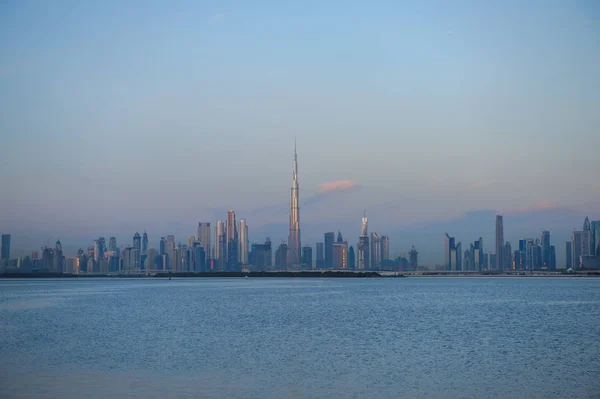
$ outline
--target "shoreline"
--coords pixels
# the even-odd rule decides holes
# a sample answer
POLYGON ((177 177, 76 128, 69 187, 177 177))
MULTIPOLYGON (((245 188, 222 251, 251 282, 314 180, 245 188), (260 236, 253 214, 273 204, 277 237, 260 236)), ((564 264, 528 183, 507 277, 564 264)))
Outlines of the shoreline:
POLYGON ((353 271, 324 270, 326 271, 261 271, 239 272, 180 272, 176 273, 158 272, 147 274, 141 272, 137 273, 87 274, 51 273, 8 273, 0 274, 0 279, 49 278, 244 278, 248 277, 259 278, 430 278, 434 277, 453 278, 515 278, 532 277, 536 278, 559 277, 569 278, 574 277, 600 277, 600 270, 588 270, 569 273, 534 271, 525 272, 493 273, 466 272, 462 273, 437 271, 423 272, 385 272, 367 271, 363 272, 353 271))

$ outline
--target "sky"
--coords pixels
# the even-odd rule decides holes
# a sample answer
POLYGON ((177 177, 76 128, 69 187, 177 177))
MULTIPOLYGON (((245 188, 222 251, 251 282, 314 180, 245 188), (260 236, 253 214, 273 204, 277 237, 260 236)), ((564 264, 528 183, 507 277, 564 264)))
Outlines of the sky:
POLYGON ((189 226, 192 235, 197 221, 224 218, 226 209, 234 209, 252 228, 287 223, 294 144, 297 140, 300 188, 302 223, 334 226, 355 221, 356 230, 343 233, 358 237, 363 209, 368 209, 372 228, 391 230, 460 217, 470 212, 485 209, 503 213, 572 208, 599 214, 600 182, 600 7, 596 1, 401 1, 356 2, 204 1, 6 1, 0 1, 0 230, 54 235, 129 235, 145 228, 157 236, 169 234, 173 226, 189 226))

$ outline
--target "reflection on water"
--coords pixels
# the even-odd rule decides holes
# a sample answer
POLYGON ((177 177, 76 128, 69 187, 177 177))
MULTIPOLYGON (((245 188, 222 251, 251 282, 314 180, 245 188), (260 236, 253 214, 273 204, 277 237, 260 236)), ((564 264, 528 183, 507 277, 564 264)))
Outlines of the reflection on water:
POLYGON ((599 391, 600 349, 596 343, 600 337, 600 279, 449 279, 439 278, 417 279, 208 279, 87 279, 0 281, 0 372, 3 378, 0 388, 0 397, 128 397, 153 398, 176 397, 242 398, 321 397, 393 398, 402 397, 596 397, 599 391))

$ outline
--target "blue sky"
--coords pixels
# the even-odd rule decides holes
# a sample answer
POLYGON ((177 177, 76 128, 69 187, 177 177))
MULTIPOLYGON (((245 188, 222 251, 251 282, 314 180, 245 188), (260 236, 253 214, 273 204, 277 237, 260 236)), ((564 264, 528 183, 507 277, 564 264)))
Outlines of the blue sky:
POLYGON ((599 198, 600 144, 600 8, 595 1, 489 1, 290 2, 8 1, 0 2, 0 128, 2 155, 0 159, 0 227, 32 226, 60 232, 105 229, 142 229, 158 219, 161 223, 214 220, 222 209, 233 208, 253 226, 288 222, 285 213, 266 214, 255 210, 288 203, 294 136, 298 140, 301 198, 319 193, 319 184, 349 179, 362 189, 328 207, 301 214, 301 221, 359 219, 364 207, 384 221, 386 226, 426 222, 479 209, 511 210, 537 206, 580 207, 599 198))

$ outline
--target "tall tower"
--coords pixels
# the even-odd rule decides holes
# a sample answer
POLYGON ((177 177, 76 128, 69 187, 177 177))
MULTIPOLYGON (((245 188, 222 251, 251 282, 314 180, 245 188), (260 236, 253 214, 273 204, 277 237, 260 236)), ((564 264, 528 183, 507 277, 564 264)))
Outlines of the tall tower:
POLYGON ((496 270, 503 271, 503 261, 504 263, 503 254, 504 239, 503 232, 503 217, 500 215, 496 215, 496 238, 495 242, 496 258, 496 270))
POLYGON ((248 235, 248 227, 245 219, 239 219, 239 226, 238 230, 239 234, 238 247, 238 257, 239 262, 243 265, 248 265, 248 255, 249 251, 248 244, 249 246, 248 235))
POLYGON ((297 159, 296 144, 295 142, 294 151, 293 178, 291 194, 290 228, 288 242, 287 263, 290 267, 299 266, 301 263, 301 246, 300 229, 299 206, 299 195, 298 174, 297 159))
POLYGON ((368 235, 368 220, 366 216, 366 210, 361 220, 361 233, 357 247, 357 259, 356 261, 358 269, 369 269, 370 265, 369 236, 368 235))
POLYGON ((145 230, 142 236, 141 249, 141 255, 146 255, 148 248, 148 236, 146 231, 145 230))
POLYGON ((228 212, 225 229, 226 231, 227 260, 226 263, 230 269, 238 265, 239 261, 238 250, 238 245, 239 235, 236 221, 235 210, 229 210, 228 212))
POLYGON ((140 232, 136 232, 133 237, 133 248, 140 250, 141 250, 141 237, 139 233, 140 232))
POLYGON ((211 226, 210 222, 198 222, 198 241, 200 241, 201 245, 204 249, 204 252, 207 259, 213 256, 218 259, 218 254, 212 254, 211 247, 211 226))

